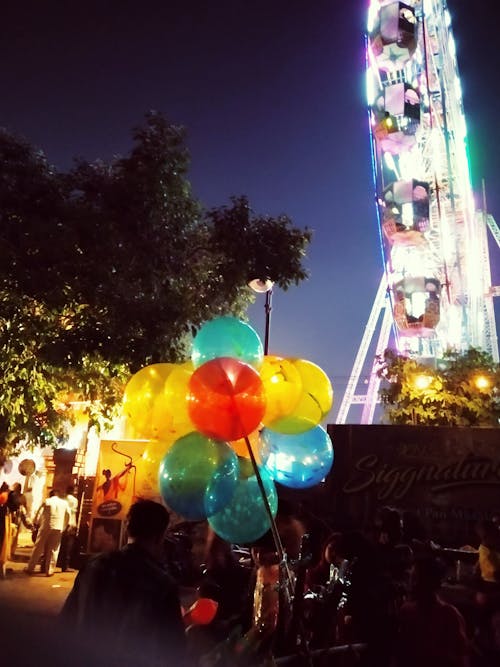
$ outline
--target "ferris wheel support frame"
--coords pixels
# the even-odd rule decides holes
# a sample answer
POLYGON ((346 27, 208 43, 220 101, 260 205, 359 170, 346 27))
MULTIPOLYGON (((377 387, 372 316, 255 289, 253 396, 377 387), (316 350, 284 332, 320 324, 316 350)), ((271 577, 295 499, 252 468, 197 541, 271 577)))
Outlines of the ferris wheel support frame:
MULTIPOLYGON (((380 385, 380 379, 377 375, 378 364, 377 359, 389 345, 392 324, 392 317, 390 301, 387 292, 387 279, 384 273, 378 288, 348 382, 336 419, 336 424, 345 424, 353 405, 363 405, 360 424, 372 424, 376 406, 379 401, 378 392, 380 385), (377 325, 380 325, 377 343, 368 378, 366 391, 362 393, 356 393, 363 370, 367 365, 368 354, 373 345, 374 340, 377 333, 377 325)), ((483 254, 481 258, 485 281, 489 286, 484 300, 485 306, 484 321, 489 333, 490 348, 487 350, 495 362, 499 363, 499 351, 494 310, 494 297, 500 297, 500 286, 492 286, 491 281, 491 274, 487 230, 489 230, 493 239, 500 251, 500 229, 492 215, 478 209, 476 213, 478 221, 478 227, 481 231, 483 254)), ((483 203, 485 204, 484 188, 483 184, 483 203)))
MULTIPOLYGON (((389 344, 393 319, 393 340, 400 353, 419 359, 437 360, 449 349, 460 351, 475 347, 490 353, 495 362, 499 357, 493 298, 500 294, 500 287, 492 287, 487 229, 500 248, 500 231, 487 210, 484 186, 482 212, 476 208, 471 184, 465 116, 453 34, 446 0, 416 0, 409 5, 397 1, 370 0, 367 37, 367 91, 377 216, 384 267, 384 272, 337 416, 337 423, 345 423, 352 404, 364 404, 360 423, 369 423, 373 420, 380 382, 377 373, 377 358, 389 344), (396 192, 390 189, 396 182, 427 184, 428 202, 427 227, 415 227, 415 220, 409 224, 398 205, 387 214, 396 192), (422 320, 420 294, 415 309, 406 291, 406 275, 410 276, 408 294, 419 291, 418 280, 429 280, 431 292, 437 291, 437 320, 422 320), (362 394, 355 393, 374 344, 378 326, 379 330, 374 358, 362 394), (404 110, 397 102, 403 86, 412 93, 408 105, 419 103, 418 115, 407 112, 405 91, 404 110), (410 229, 423 235, 398 238, 394 230, 399 216, 403 217, 403 229, 410 229), (424 321, 423 329, 412 325, 424 321), (411 249, 424 247, 423 254, 411 249), (387 139, 392 131, 396 132, 392 140, 387 139)), ((400 194, 400 207, 416 200, 400 194)))

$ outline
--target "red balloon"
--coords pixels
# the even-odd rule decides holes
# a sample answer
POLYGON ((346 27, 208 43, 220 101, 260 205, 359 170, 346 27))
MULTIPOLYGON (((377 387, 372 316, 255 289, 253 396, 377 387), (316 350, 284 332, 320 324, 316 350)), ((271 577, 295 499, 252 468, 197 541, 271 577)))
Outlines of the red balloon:
POLYGON ((184 615, 183 619, 186 626, 195 625, 207 625, 213 621, 217 612, 218 606, 217 602, 209 598, 201 598, 196 601, 184 615))
POLYGON ((199 431, 207 436, 229 441, 240 439, 255 430, 260 423, 265 411, 266 405, 264 387, 258 372, 251 366, 234 358, 220 357, 207 362, 194 371, 189 383, 188 406, 189 416, 199 431))

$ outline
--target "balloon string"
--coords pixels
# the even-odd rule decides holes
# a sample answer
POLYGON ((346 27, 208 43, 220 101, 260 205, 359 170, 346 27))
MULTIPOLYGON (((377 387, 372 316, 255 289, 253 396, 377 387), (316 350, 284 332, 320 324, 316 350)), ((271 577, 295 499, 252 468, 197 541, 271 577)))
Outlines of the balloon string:
POLYGON ((245 434, 244 438, 250 457, 253 468, 271 526, 271 531, 281 567, 283 568, 285 576, 285 589, 289 602, 293 594, 293 580, 287 563, 286 556, 271 508, 267 496, 266 492, 249 438, 245 434))

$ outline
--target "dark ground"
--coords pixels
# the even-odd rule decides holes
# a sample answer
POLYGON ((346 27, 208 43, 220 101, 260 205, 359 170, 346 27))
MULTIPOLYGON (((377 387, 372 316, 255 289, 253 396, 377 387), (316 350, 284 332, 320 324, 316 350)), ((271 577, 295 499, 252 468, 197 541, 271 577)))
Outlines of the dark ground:
POLYGON ((57 568, 55 574, 50 577, 40 574, 29 576, 24 573, 31 551, 31 547, 18 547, 16 560, 8 562, 6 579, 0 579, 0 664, 5 665, 10 664, 22 667, 70 665, 71 657, 61 650, 64 639, 57 630, 57 617, 73 585, 77 572, 71 571, 63 573, 57 568))

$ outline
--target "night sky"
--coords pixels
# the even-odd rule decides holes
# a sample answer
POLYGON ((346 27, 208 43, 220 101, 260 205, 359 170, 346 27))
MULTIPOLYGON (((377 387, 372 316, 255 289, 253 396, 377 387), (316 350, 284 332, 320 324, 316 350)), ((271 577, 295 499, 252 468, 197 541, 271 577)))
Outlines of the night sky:
MULTIPOLYGON (((67 169, 75 156, 107 159, 130 151, 130 131, 151 108, 163 111, 170 120, 187 126, 192 162, 190 177, 195 195, 207 207, 225 204, 232 195, 246 194, 258 214, 288 214, 297 226, 313 228, 314 236, 307 263, 311 278, 299 287, 274 294, 270 352, 306 358, 320 365, 332 379, 338 408, 381 275, 381 260, 374 204, 364 86, 364 33, 368 0, 150 0, 20 1, 3 6, 0 31, 1 125, 21 135, 45 151, 51 163, 67 169)), ((482 176, 486 179, 489 209, 500 223, 500 96, 498 87, 500 60, 494 1, 450 0, 468 126, 474 187, 478 193, 482 176)), ((252 322, 263 335, 264 298, 251 309, 252 322)), ((499 250, 495 261, 500 268, 499 250)))

